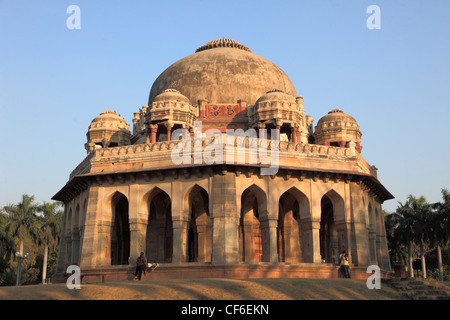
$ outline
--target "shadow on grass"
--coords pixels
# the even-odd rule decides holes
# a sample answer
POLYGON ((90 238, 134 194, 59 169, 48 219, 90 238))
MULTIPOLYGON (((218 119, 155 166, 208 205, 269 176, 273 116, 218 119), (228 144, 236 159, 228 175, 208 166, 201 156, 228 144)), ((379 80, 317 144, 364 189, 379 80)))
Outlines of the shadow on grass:
POLYGON ((371 290, 367 288, 365 280, 343 279, 312 279, 283 278, 279 279, 210 279, 188 280, 164 280, 120 281, 105 283, 82 284, 80 290, 75 289, 69 290, 65 284, 42 285, 0 288, 0 300, 80 300, 207 300, 339 300, 394 300, 405 299, 401 293, 390 287, 383 282, 380 290, 371 290))

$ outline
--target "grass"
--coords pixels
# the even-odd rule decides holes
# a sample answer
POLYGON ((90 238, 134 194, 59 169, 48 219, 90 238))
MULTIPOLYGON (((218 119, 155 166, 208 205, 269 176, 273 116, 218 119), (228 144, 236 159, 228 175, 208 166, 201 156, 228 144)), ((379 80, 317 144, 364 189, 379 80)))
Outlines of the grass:
POLYGON ((380 289, 369 290, 366 285, 366 280, 350 279, 200 279, 196 280, 159 280, 121 281, 102 283, 82 284, 80 289, 69 290, 65 284, 57 284, 11 287, 0 287, 0 300, 404 300, 405 298, 401 293, 388 285, 383 281, 380 289))

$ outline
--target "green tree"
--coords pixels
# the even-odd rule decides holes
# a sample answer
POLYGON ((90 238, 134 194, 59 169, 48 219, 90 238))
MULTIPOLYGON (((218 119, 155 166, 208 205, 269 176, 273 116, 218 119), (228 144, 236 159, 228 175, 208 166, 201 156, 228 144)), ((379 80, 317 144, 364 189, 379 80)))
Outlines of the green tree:
POLYGON ((408 268, 410 272, 410 276, 414 278, 414 274, 412 264, 412 250, 413 242, 420 246, 420 256, 422 264, 422 270, 424 278, 426 278, 425 247, 424 249, 425 242, 426 244, 432 236, 432 226, 431 228, 432 209, 431 205, 427 202, 425 197, 421 196, 417 198, 412 195, 409 195, 405 204, 399 203, 396 212, 400 223, 396 229, 396 238, 407 245, 408 249, 408 268))
POLYGON ((34 203, 34 196, 31 196, 24 194, 20 203, 7 205, 3 209, 6 214, 7 219, 6 226, 6 231, 9 237, 16 239, 18 239, 19 245, 19 252, 20 256, 23 256, 23 246, 24 240, 29 239, 33 240, 33 242, 38 243, 42 236, 42 232, 39 225, 38 217, 36 216, 39 206, 34 203))
POLYGON ((415 223, 414 240, 420 247, 420 256, 422 268, 422 273, 424 278, 427 278, 426 270, 425 251, 425 244, 429 243, 432 236, 433 230, 432 224, 433 214, 432 207, 426 200, 423 196, 416 198, 411 196, 411 206, 413 210, 415 217, 415 223))
POLYGON ((11 237, 19 239, 19 253, 23 255, 23 240, 27 237, 31 237, 36 243, 41 236, 41 231, 39 227, 38 218, 36 214, 40 206, 34 203, 34 196, 30 196, 25 193, 22 197, 22 201, 17 204, 11 204, 4 207, 3 209, 7 214, 8 220, 6 228, 8 233, 11 237))
POLYGON ((450 193, 446 188, 441 190, 443 202, 438 202, 433 205, 433 209, 435 209, 435 213, 431 222, 432 228, 433 230, 430 236, 430 246, 436 246, 437 252, 438 267, 439 273, 439 277, 440 281, 443 281, 443 269, 441 247, 445 247, 449 243, 450 239, 450 193))
POLYGON ((389 254, 392 264, 400 263, 406 265, 408 262, 408 251, 407 251, 403 241, 403 236, 396 230, 402 221, 402 217, 396 213, 391 213, 385 212, 385 221, 386 235, 388 243, 389 254))
POLYGON ((9 267, 9 262, 13 256, 14 252, 15 252, 16 248, 15 244, 12 238, 8 235, 6 231, 7 219, 0 208, 0 285, 4 285, 3 284, 8 281, 6 279, 9 267))
POLYGON ((62 207, 62 202, 53 202, 51 203, 45 202, 40 206, 39 211, 43 214, 41 225, 42 230, 43 234, 44 252, 42 275, 42 283, 44 283, 46 278, 47 272, 47 265, 49 247, 53 251, 57 250, 59 242, 59 238, 61 231, 63 212, 60 208, 62 207))
POLYGON ((398 224, 397 228, 395 229, 395 233, 394 237, 401 243, 407 244, 408 252, 408 262, 407 262, 409 273, 410 271, 410 277, 414 277, 414 274, 412 264, 412 246, 414 231, 414 218, 413 213, 408 203, 403 204, 398 201, 399 205, 397 208, 395 213, 398 224))

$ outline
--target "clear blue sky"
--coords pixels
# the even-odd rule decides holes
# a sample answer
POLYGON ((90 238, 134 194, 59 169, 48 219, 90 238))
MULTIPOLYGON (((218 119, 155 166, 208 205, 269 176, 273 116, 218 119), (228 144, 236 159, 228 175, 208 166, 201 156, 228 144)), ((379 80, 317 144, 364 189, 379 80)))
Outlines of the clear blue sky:
POLYGON ((172 63, 194 52, 196 48, 215 38, 232 38, 249 47, 254 52, 274 62, 286 72, 304 99, 305 111, 317 120, 333 108, 339 108, 356 118, 363 132, 362 142, 364 159, 379 168, 379 179, 397 199, 385 202, 384 209, 394 211, 398 201, 405 201, 407 194, 424 195, 430 202, 441 200, 440 188, 450 188, 450 136, 449 132, 450 56, 450 0, 420 1, 343 0, 277 1, 248 0, 230 1, 191 0, 187 1, 32 1, 0 0, 0 170, 0 207, 20 200, 23 193, 35 195, 38 202, 47 201, 67 182, 70 173, 85 156, 86 132, 92 119, 106 109, 116 110, 130 124, 134 112, 147 103, 149 91, 155 78, 172 63), (81 8, 81 30, 70 30, 66 27, 67 7, 73 3, 81 8), (381 11, 381 30, 369 30, 366 26, 367 6, 377 4, 381 11))

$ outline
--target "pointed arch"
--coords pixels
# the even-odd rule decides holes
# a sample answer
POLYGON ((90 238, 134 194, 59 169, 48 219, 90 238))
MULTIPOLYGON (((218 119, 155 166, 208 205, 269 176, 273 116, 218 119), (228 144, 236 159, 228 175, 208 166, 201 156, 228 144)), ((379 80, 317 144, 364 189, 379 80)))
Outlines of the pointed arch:
POLYGON ((345 208, 343 199, 333 188, 322 196, 321 201, 321 212, 320 229, 319 233, 320 237, 320 253, 323 261, 330 263, 337 263, 340 249, 343 248, 343 242, 342 237, 339 237, 337 227, 337 223, 341 223, 345 221, 345 208))
POLYGON ((149 201, 151 201, 153 197, 157 196, 159 193, 163 192, 168 195, 170 199, 171 197, 170 190, 171 189, 166 186, 162 185, 157 185, 159 186, 154 186, 144 193, 141 199, 142 199, 140 203, 147 205, 149 201))
POLYGON ((198 184, 194 184, 185 195, 185 205, 188 209, 187 241, 187 262, 211 262, 212 237, 212 224, 209 209, 209 196, 206 190, 198 184))
POLYGON ((155 262, 169 263, 172 261, 173 245, 173 235, 172 212, 171 198, 167 193, 158 187, 155 187, 145 194, 146 204, 148 215, 148 219, 146 235, 146 254, 148 261, 155 262))
POLYGON ((108 217, 110 220, 111 225, 109 237, 110 257, 110 265, 126 265, 129 263, 130 251, 130 235, 129 212, 129 202, 127 197, 123 193, 116 191, 107 198, 107 207, 109 212, 108 217))
POLYGON ((301 219, 307 219, 310 215, 310 207, 308 199, 305 194, 295 187, 291 187, 280 196, 279 201, 278 232, 278 251, 280 262, 300 262, 304 261, 302 243, 303 245, 302 236, 303 235, 302 228, 301 219))
POLYGON ((260 262, 268 259, 266 241, 268 237, 266 230, 267 218, 267 195, 261 188, 254 184, 245 189, 241 196, 241 208, 239 236, 240 260, 244 262, 260 262))

